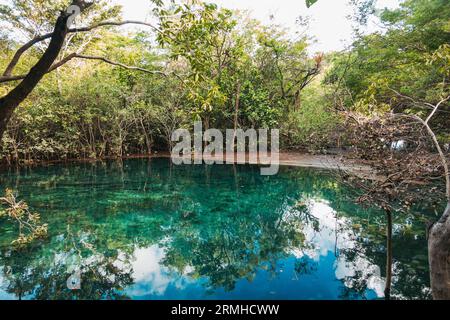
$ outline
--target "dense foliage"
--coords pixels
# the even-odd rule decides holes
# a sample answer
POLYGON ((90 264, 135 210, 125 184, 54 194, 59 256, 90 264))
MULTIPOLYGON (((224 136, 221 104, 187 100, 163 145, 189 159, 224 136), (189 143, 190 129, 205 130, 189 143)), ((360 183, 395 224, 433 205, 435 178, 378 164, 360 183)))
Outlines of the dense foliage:
MULTIPOLYGON (((110 27, 96 30, 93 34, 75 34, 69 39, 62 58, 74 52, 103 57, 123 64, 157 72, 152 73, 111 66, 98 61, 74 60, 47 75, 35 91, 16 111, 3 140, 2 157, 9 163, 56 159, 120 157, 133 154, 147 154, 153 151, 167 151, 171 148, 170 135, 176 129, 181 127, 192 128, 193 120, 201 120, 206 128, 281 128, 284 148, 303 148, 314 149, 325 142, 338 117, 329 112, 328 104, 322 97, 317 77, 322 69, 324 55, 313 56, 308 55, 308 37, 293 40, 278 27, 263 25, 240 14, 208 4, 198 3, 193 6, 156 7, 154 16, 159 22, 156 32, 144 28, 145 32, 124 33, 110 27)), ((44 11, 46 16, 56 15, 56 6, 41 6, 41 1, 30 1, 14 1, 10 7, 2 6, 1 23, 14 28, 14 32, 1 38, 0 67, 4 70, 22 41, 10 35, 21 31, 28 40, 33 37, 31 24, 40 26, 45 32, 52 26, 42 15, 36 16, 34 10, 44 11)), ((120 19, 120 8, 105 1, 89 9, 78 24, 85 25, 106 20, 120 19)), ((41 53, 40 47, 25 53, 16 69, 24 73, 36 61, 41 53)), ((10 90, 15 83, 7 82, 0 85, 2 94, 10 90)))
MULTIPOLYGON (((73 60, 46 76, 38 87, 16 112, 3 139, 1 155, 8 163, 53 159, 118 157, 169 150, 171 146, 170 135, 174 129, 182 127, 191 128, 193 120, 201 120, 206 128, 281 128, 283 148, 319 151, 351 144, 341 126, 343 109, 371 115, 395 112, 425 116, 429 110, 427 103, 436 104, 448 91, 450 51, 449 8, 444 0, 422 1, 404 1, 399 9, 377 11, 383 30, 366 35, 359 33, 351 49, 345 52, 313 56, 308 53, 309 38, 304 36, 294 40, 279 27, 262 25, 242 14, 197 1, 191 6, 164 6, 157 2, 154 12, 158 27, 140 32, 123 32, 112 27, 97 29, 92 33, 77 33, 70 36, 60 59, 74 52, 101 57, 154 72, 145 72, 108 65, 101 61, 73 60)), ((21 44, 39 34, 50 31, 57 9, 68 4, 64 1, 44 6, 41 1, 24 1, 16 0, 0 7, 0 22, 3 27, 0 39, 0 67, 4 70, 21 44)), ((120 20, 120 7, 101 1, 86 12, 77 24, 82 26, 109 20, 120 20)), ((449 104, 445 103, 431 123, 443 145, 449 142, 449 104)), ((18 64, 16 74, 24 73, 36 62, 45 46, 45 41, 26 52, 18 64)), ((369 14, 373 11, 374 1, 355 1, 358 13, 354 18, 360 23, 367 23, 369 14)), ((14 82, 1 82, 0 94, 5 94, 13 88, 14 82)))
MULTIPOLYGON (((309 151, 326 151, 334 147, 350 149, 360 160, 366 160, 377 172, 377 179, 360 183, 359 188, 365 192, 359 201, 383 208, 392 222, 392 212, 408 211, 419 202, 430 210, 439 211, 443 196, 441 182, 446 178, 448 205, 441 219, 430 227, 430 259, 434 297, 450 299, 449 287, 442 288, 448 281, 439 270, 448 260, 450 237, 450 175, 448 165, 450 146, 450 7, 447 0, 404 0, 397 9, 376 10, 376 0, 351 0, 355 7, 355 41, 349 49, 338 53, 312 55, 309 51, 309 38, 305 35, 294 39, 278 26, 264 25, 242 14, 197 0, 182 4, 153 0, 155 24, 131 22, 143 26, 143 31, 117 30, 116 26, 125 24, 121 19, 121 8, 105 0, 86 7, 76 25, 91 27, 68 29, 63 22, 69 17, 63 10, 71 3, 87 3, 80 1, 12 0, 0 6, 0 68, 5 72, 0 76, 1 160, 9 164, 75 158, 96 158, 117 157, 171 150, 171 133, 178 128, 192 129, 193 121, 201 121, 205 129, 281 128, 283 149, 305 149, 309 151), (55 47, 56 55, 27 90, 17 84, 35 69, 31 67, 44 57, 59 33, 51 31, 59 20, 63 36, 55 47), (381 27, 376 32, 364 33, 364 25, 374 21, 381 27), (3 98, 21 90, 27 93, 15 102, 3 98), (18 56, 24 43, 38 39, 18 56)), ((16 202, 11 190, 1 202, 9 208, 0 215, 18 220, 21 230, 25 222, 39 223, 39 216, 29 212, 25 204, 16 202)), ((26 236, 20 231, 19 245, 46 233, 45 224, 26 236)), ((312 6, 318 0, 307 0, 307 7, 312 6)), ((387 237, 393 236, 391 222, 387 237)), ((386 288, 390 288, 388 275, 386 288)))
MULTIPOLYGON (((393 10, 384 9, 377 13, 383 27, 381 31, 358 37, 350 51, 335 55, 332 69, 327 76, 327 82, 338 85, 346 108, 370 115, 388 112, 414 114, 425 117, 430 111, 430 107, 424 103, 434 104, 450 94, 448 83, 450 72, 450 7, 446 0, 408 0, 402 2, 400 8, 393 10)), ((450 116, 449 118, 450 107, 448 103, 441 108, 432 126, 449 140, 450 116)))

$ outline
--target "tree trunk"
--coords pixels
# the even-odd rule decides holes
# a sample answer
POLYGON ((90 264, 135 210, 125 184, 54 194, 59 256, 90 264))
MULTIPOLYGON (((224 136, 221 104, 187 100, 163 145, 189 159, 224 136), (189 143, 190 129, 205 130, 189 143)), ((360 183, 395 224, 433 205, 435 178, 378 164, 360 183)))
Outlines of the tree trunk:
POLYGON ((2 100, 4 99, 0 99, 0 142, 5 132, 10 119, 14 110, 16 106, 14 106, 11 104, 7 104, 2 100))
POLYGON ((235 146, 236 142, 237 131, 239 123, 238 124, 239 118, 239 110, 240 102, 241 86, 240 82, 238 82, 236 90, 235 106, 234 123, 233 143, 233 151, 235 151, 236 145, 235 146))
POLYGON ((301 108, 301 94, 300 90, 295 93, 294 111, 294 112, 298 112, 301 108))
POLYGON ((40 59, 27 75, 21 83, 5 96, 0 99, 0 140, 1 140, 11 117, 14 111, 28 96, 34 89, 44 76, 57 58, 61 50, 68 31, 67 22, 70 15, 63 11, 57 20, 51 41, 48 47, 40 59))
POLYGON ((152 154, 152 145, 151 141, 150 136, 147 131, 143 121, 142 117, 140 117, 140 124, 144 135, 146 147, 147 149, 147 154, 150 155, 152 154))
POLYGON ((434 300, 450 300, 450 203, 449 201, 445 212, 441 219, 431 227, 429 234, 428 244, 431 281, 432 292, 434 300))
POLYGON ((386 282, 384 294, 385 294, 385 299, 389 301, 391 297, 392 275, 393 254, 392 247, 392 224, 393 226, 392 217, 392 213, 389 211, 386 212, 387 216, 387 227, 386 233, 387 237, 387 241, 386 258, 387 256, 386 265, 386 282))

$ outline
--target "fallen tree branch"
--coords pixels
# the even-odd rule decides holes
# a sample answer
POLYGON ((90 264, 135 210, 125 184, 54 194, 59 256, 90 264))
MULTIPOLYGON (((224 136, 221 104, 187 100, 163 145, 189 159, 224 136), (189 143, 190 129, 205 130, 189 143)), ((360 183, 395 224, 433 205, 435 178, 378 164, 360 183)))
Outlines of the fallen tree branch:
MULTIPOLYGON (((450 100, 450 96, 445 97, 435 105, 428 103, 424 104, 428 106, 433 109, 432 110, 429 116, 424 120, 416 115, 409 115, 397 114, 393 116, 401 116, 410 118, 417 121, 423 125, 427 131, 428 134, 431 138, 435 147, 437 150, 443 166, 444 167, 446 184, 446 195, 448 204, 450 205, 450 169, 445 155, 439 143, 435 133, 432 129, 429 124, 431 120, 438 111, 441 106, 445 103, 450 100)), ((406 98, 414 103, 418 104, 413 98, 403 95, 393 89, 389 88, 393 92, 402 97, 406 98)))

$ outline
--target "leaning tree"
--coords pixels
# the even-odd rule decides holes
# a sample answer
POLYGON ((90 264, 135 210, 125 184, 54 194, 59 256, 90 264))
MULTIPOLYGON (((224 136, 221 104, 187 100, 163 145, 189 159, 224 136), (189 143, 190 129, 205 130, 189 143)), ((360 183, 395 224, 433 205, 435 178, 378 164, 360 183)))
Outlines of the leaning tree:
MULTIPOLYGON (((55 3, 67 8, 59 13, 58 17, 49 32, 40 34, 40 26, 33 26, 27 30, 28 35, 33 35, 16 52, 0 77, 0 84, 21 82, 0 99, 0 140, 1 140, 15 109, 26 99, 47 73, 57 70, 62 66, 74 59, 95 60, 128 69, 153 74, 167 76, 169 73, 159 70, 150 70, 136 66, 130 66, 114 61, 102 56, 96 56, 84 54, 88 42, 68 45, 73 40, 72 35, 85 34, 104 27, 122 26, 129 24, 145 26, 153 31, 160 46, 169 46, 173 47, 180 43, 186 45, 187 38, 179 37, 183 30, 193 30, 187 45, 190 49, 179 56, 188 60, 191 68, 201 65, 202 69, 210 68, 203 58, 201 42, 205 42, 204 36, 207 31, 222 31, 224 27, 221 13, 215 5, 207 4, 200 0, 192 0, 187 3, 177 4, 172 1, 170 6, 166 8, 163 0, 150 0, 155 6, 153 11, 159 22, 157 26, 146 22, 129 20, 125 21, 118 19, 117 10, 110 10, 106 9, 94 19, 85 19, 91 23, 83 27, 70 27, 76 15, 87 16, 95 6, 99 10, 108 4, 108 0, 101 0, 89 2, 82 0, 59 0, 51 3, 50 14, 41 18, 48 27, 52 17, 51 13, 55 3), (43 52, 36 64, 25 74, 13 74, 23 55, 29 50, 40 45, 43 52), (191 43, 195 43, 194 49, 190 47, 191 43), (114 16, 116 20, 106 20, 114 16), (192 49, 196 52, 191 55, 192 49)), ((22 0, 11 0, 20 7, 29 9, 29 2, 36 7, 43 5, 41 0, 26 1, 22 0)), ((18 20, 12 25, 15 27, 19 26, 20 14, 16 16, 6 7, 7 19, 18 20)), ((177 77, 184 83, 185 78, 171 72, 169 72, 177 77)), ((0 6, 0 17, 2 17, 2 10, 5 6, 0 6)), ((193 75, 186 75, 187 79, 193 75)), ((37 18, 35 13, 32 18, 37 18)))
MULTIPOLYGON (((77 16, 89 15, 90 11, 96 6, 105 4, 105 2, 89 2, 82 0, 74 0, 70 3, 63 1, 58 2, 62 7, 55 22, 51 25, 52 31, 40 34, 41 30, 45 28, 45 23, 49 26, 50 17, 43 16, 39 19, 49 19, 29 25, 25 28, 25 32, 30 38, 18 48, 4 71, 0 76, 0 84, 9 83, 19 83, 4 96, 0 98, 0 141, 12 116, 17 107, 29 96, 46 74, 56 70, 70 61, 74 59, 96 60, 116 66, 148 73, 166 75, 162 70, 150 70, 135 66, 129 66, 122 63, 113 61, 104 57, 83 54, 88 42, 68 46, 70 42, 74 42, 71 36, 92 31, 103 27, 122 26, 127 24, 142 25, 150 28, 156 32, 160 32, 159 28, 149 23, 138 21, 123 21, 117 18, 118 14, 113 10, 105 10, 95 19, 88 19, 92 24, 82 27, 71 27, 77 16), (27 51, 38 46, 43 52, 35 65, 25 74, 15 74, 14 72, 21 59, 27 51), (111 16, 116 17, 117 21, 105 20, 111 16), (64 52, 67 48, 71 48, 73 52, 64 52)), ((2 6, 0 12, 2 16, 12 20, 13 27, 20 28, 21 24, 20 9, 19 16, 8 6, 2 6)), ((31 9, 28 1, 15 0, 14 4, 23 10, 37 10, 39 3, 30 2, 36 5, 31 9)), ((151 0, 158 7, 162 6, 162 0, 151 0)), ((189 10, 188 6, 183 10, 189 10)))
MULTIPOLYGON (((0 77, 0 84, 10 82, 14 83, 21 82, 0 99, 0 140, 2 139, 12 115, 16 109, 32 92, 47 73, 54 71, 74 59, 80 59, 95 60, 111 64, 120 67, 148 73, 166 75, 166 73, 158 70, 150 70, 134 66, 128 66, 119 62, 112 61, 104 57, 82 54, 85 47, 82 43, 71 52, 61 57, 61 53, 67 46, 69 35, 81 33, 87 33, 102 27, 127 25, 131 24, 147 26, 160 35, 163 34, 162 38, 170 36, 170 25, 171 21, 166 18, 169 13, 175 18, 180 16, 187 17, 194 23, 200 18, 195 14, 195 10, 214 10, 214 8, 202 5, 202 0, 192 0, 190 4, 176 5, 172 2, 171 10, 162 9, 164 0, 151 0, 160 10, 155 10, 162 18, 162 30, 152 24, 140 21, 112 21, 101 19, 105 17, 109 18, 107 12, 100 16, 100 21, 96 21, 87 27, 71 28, 74 18, 79 15, 86 15, 93 6, 100 5, 101 1, 72 0, 72 1, 61 0, 50 3, 39 1, 35 4, 37 10, 39 6, 63 6, 53 26, 54 30, 40 35, 42 24, 28 26, 28 33, 33 36, 18 49, 0 77), (35 65, 25 74, 15 75, 14 71, 22 56, 33 47, 43 44, 43 53, 35 65)), ((7 18, 16 18, 13 25, 20 26, 20 17, 15 17, 11 9, 6 6, 0 6, 0 16, 4 10, 8 13, 7 18)), ((14 0, 13 3, 24 9, 29 8, 34 2, 14 0)), ((47 23, 52 20, 51 11, 49 16, 38 11, 33 16, 40 15, 40 19, 47 23)), ((308 8, 318 0, 306 0, 308 8)), ((214 15, 206 14, 207 18, 214 15)))

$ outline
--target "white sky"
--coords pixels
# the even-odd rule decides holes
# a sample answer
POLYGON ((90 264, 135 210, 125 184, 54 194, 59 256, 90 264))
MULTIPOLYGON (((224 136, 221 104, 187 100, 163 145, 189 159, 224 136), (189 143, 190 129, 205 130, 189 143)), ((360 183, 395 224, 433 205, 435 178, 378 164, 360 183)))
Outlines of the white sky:
MULTIPOLYGON (((300 16, 311 16, 312 20, 308 34, 315 37, 318 42, 312 45, 311 51, 322 51, 326 52, 336 50, 342 50, 347 45, 351 43, 352 35, 352 24, 346 17, 353 11, 348 4, 348 0, 320 0, 312 7, 307 9, 304 0, 210 0, 207 2, 212 2, 224 7, 232 9, 246 10, 250 11, 252 17, 257 19, 267 24, 274 23, 281 25, 292 30, 293 35, 295 31, 295 21, 300 16), (273 22, 269 19, 272 15, 275 17, 273 22)), ((124 6, 124 19, 144 20, 149 18, 149 6, 148 0, 112 0, 124 6)), ((386 7, 393 8, 398 6, 399 0, 378 0, 378 7, 382 8, 386 7)))

